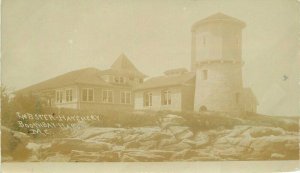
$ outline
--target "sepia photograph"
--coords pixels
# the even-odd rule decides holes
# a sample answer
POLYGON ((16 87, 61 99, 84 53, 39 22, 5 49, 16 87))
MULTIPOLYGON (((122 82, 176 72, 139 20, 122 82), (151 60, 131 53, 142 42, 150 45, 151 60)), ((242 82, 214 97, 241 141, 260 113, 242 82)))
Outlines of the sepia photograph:
MULTIPOLYGON (((19 167, 12 164, 50 164, 94 163, 115 165, 137 163, 142 164, 155 163, 163 165, 189 164, 210 165, 216 164, 225 169, 218 172, 243 172, 235 170, 230 165, 252 163, 250 169, 263 163, 272 171, 264 170, 264 172, 291 172, 299 170, 300 71, 299 46, 300 19, 299 2, 295 0, 227 0, 183 0, 179 1, 117 0, 108 1, 100 0, 52 0, 48 1, 32 0, 2 0, 1 5, 1 160, 4 173, 17 172, 19 167)), ((150 169, 141 173, 159 172, 150 169)), ((35 172, 27 167, 27 172, 35 172)), ((159 171, 165 173, 170 171, 159 171)))

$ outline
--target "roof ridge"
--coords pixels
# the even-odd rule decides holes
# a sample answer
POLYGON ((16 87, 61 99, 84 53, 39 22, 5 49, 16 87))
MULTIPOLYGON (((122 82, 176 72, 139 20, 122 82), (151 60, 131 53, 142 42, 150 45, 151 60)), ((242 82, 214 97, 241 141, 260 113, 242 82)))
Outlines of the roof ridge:
POLYGON ((93 67, 86 67, 88 68, 84 68, 76 70, 70 71, 66 73, 59 75, 43 81, 39 82, 16 91, 14 93, 23 92, 34 90, 39 90, 47 88, 55 87, 55 86, 71 84, 72 82, 75 83, 78 81, 81 76, 85 74, 89 71, 94 70, 96 74, 97 71, 102 72, 98 69, 93 67))

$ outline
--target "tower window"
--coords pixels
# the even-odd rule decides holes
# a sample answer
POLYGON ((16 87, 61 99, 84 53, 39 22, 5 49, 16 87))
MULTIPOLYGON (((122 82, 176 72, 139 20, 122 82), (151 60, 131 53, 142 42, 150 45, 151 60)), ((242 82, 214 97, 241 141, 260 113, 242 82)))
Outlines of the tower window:
POLYGON ((208 76, 208 71, 207 70, 203 70, 202 73, 202 80, 207 80, 208 76))
POLYGON ((240 97, 240 95, 241 94, 237 93, 236 92, 235 97, 236 104, 238 104, 240 100, 239 101, 240 97))
POLYGON ((236 40, 237 49, 238 48, 240 48, 240 39, 237 35, 236 40))

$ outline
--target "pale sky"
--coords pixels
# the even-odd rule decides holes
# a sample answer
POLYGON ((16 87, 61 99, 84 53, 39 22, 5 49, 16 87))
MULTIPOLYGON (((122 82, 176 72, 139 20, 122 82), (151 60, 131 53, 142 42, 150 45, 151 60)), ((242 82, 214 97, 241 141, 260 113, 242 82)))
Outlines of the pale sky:
POLYGON ((11 90, 16 90, 73 70, 88 67, 95 67, 100 69, 107 69, 121 53, 125 53, 130 60, 144 73, 149 76, 160 75, 168 69, 184 67, 189 69, 191 52, 191 27, 193 23, 215 13, 220 12, 244 21, 247 25, 243 32, 243 59, 245 63, 243 71, 244 86, 252 88, 260 104, 258 108, 259 113, 278 115, 300 115, 299 106, 299 87, 298 82, 300 78, 299 71, 298 35, 299 29, 299 6, 297 0, 163 0, 111 0, 107 1, 101 0, 53 0, 49 1, 33 0, 2 0, 2 83, 11 90), (284 74, 289 77, 287 81, 282 80, 284 74))

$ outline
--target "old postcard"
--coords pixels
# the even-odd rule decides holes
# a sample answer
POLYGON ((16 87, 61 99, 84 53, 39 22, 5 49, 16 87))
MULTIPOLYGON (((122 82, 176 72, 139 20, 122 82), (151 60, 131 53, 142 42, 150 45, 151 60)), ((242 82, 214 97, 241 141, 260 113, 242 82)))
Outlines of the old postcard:
POLYGON ((261 1, 239 0, 212 0, 153 1, 119 0, 108 1, 100 0, 55 0, 51 1, 29 0, 2 0, 2 36, 1 135, 1 158, 4 172, 43 172, 36 167, 41 165, 62 171, 64 166, 79 162, 84 166, 82 162, 91 164, 93 171, 104 170, 119 172, 133 171, 136 165, 148 165, 149 169, 140 169, 135 172, 176 172, 162 167, 190 167, 180 172, 193 172, 192 167, 212 172, 290 172, 299 170, 299 123, 300 111, 299 34, 300 22, 299 2, 295 0, 267 0, 261 1), (110 170, 113 166, 120 169, 110 170))

